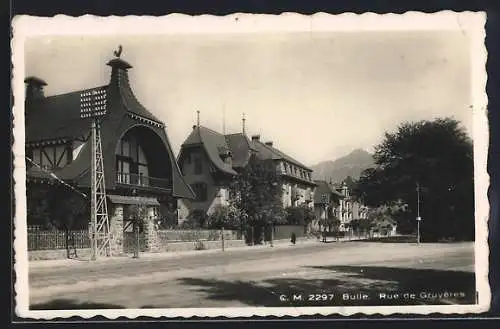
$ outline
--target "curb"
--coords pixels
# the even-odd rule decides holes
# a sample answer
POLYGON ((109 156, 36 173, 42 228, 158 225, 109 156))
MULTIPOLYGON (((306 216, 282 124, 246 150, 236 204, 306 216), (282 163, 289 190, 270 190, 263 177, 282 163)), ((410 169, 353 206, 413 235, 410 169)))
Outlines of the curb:
MULTIPOLYGON (((69 266, 78 266, 92 264, 96 264, 94 265, 128 261, 132 259, 132 254, 124 254, 120 256, 114 256, 107 258, 102 258, 95 261, 91 261, 87 258, 67 259, 41 260, 36 260, 28 261, 29 269, 38 269, 69 266)), ((222 249, 209 249, 207 250, 170 251, 156 252, 145 252, 140 254, 139 260, 147 260, 170 259, 196 255, 222 253, 222 249)), ((287 238, 283 240, 277 240, 273 242, 273 247, 268 244, 249 246, 226 247, 224 252, 241 251, 254 251, 273 248, 277 248, 294 247, 287 238)), ((320 241, 313 239, 304 239, 297 241, 295 247, 316 244, 320 243, 320 241)))

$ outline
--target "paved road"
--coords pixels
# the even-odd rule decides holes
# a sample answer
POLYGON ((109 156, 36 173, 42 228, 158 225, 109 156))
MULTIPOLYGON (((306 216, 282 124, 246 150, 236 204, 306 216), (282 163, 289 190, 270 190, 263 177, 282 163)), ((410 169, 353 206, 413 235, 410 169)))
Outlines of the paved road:
POLYGON ((83 262, 54 264, 50 266, 32 266, 29 273, 30 291, 30 304, 35 308, 135 308, 277 306, 288 306, 303 302, 307 305, 379 305, 390 302, 386 299, 396 293, 415 293, 417 298, 410 301, 392 300, 391 303, 433 304, 438 303, 471 303, 474 298, 474 260, 472 243, 442 244, 421 244, 354 242, 339 243, 313 243, 294 246, 281 246, 273 248, 237 249, 216 252, 202 251, 179 257, 161 256, 134 259, 126 258, 94 263, 83 262), (317 301, 309 301, 310 295, 315 295, 317 301), (300 295, 303 300, 291 300, 300 295), (381 298, 380 293, 384 293, 386 297, 381 298), (367 294, 368 298, 363 299, 363 294, 367 294))

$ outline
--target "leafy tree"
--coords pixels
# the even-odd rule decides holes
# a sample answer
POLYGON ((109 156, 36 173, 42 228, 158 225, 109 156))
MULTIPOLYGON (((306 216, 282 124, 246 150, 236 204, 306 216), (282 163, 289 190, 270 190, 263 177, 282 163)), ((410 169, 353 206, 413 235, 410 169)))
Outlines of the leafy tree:
POLYGON ((28 225, 33 225, 40 226, 44 228, 53 228, 53 226, 50 222, 51 218, 50 213, 50 208, 49 199, 47 197, 49 190, 40 186, 27 186, 27 217, 28 225))
POLYGON ((28 223, 31 225, 39 225, 45 228, 62 230, 67 231, 85 228, 89 222, 90 214, 90 201, 82 196, 73 191, 69 191, 65 186, 54 186, 47 188, 40 186, 33 186, 27 189, 27 206, 28 223))
POLYGON ((81 229, 87 227, 90 217, 90 201, 81 195, 63 186, 54 186, 48 187, 47 186, 30 186, 27 190, 27 216, 29 225, 37 225, 47 229, 56 229, 64 232, 65 234, 67 257, 71 258, 70 251, 72 247, 74 250, 74 239, 72 230, 81 229))
POLYGON ((287 216, 287 223, 291 225, 296 225, 307 226, 314 218, 314 212, 311 208, 306 205, 301 205, 297 206, 293 206, 286 208, 287 216))
POLYGON ((283 191, 281 178, 277 173, 273 162, 259 160, 253 155, 248 164, 231 183, 230 190, 235 197, 230 201, 233 206, 241 211, 241 230, 247 232, 248 242, 256 243, 260 243, 265 229, 273 225, 285 222, 286 218, 281 199, 283 191))
POLYGON ((190 211, 189 215, 188 215, 186 220, 181 224, 181 228, 186 229, 198 229, 205 228, 207 224, 208 218, 208 217, 205 211, 199 209, 195 209, 191 211, 190 211))
MULTIPOLYGON (((358 195, 363 202, 369 206, 392 205, 406 205, 406 211, 412 214, 414 227, 417 213, 417 194, 416 187, 418 183, 420 198, 421 232, 423 240, 435 240, 442 237, 450 237, 460 239, 474 239, 474 205, 473 162, 472 143, 464 129, 456 120, 448 118, 440 118, 433 121, 426 120, 401 124, 395 133, 386 133, 383 141, 375 147, 375 167, 364 171, 358 183, 358 195)), ((408 217, 400 216, 398 218, 404 225, 408 217)))
POLYGON ((228 229, 235 230, 240 229, 241 225, 241 219, 243 218, 241 210, 231 204, 227 206, 221 205, 217 206, 214 210, 208 217, 208 223, 207 221, 208 228, 219 229, 223 228, 228 229))

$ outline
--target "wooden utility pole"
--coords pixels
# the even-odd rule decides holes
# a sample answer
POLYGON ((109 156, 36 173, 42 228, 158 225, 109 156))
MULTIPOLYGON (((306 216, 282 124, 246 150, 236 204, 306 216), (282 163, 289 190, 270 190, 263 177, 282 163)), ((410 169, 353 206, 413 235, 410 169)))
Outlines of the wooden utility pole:
POLYGON ((420 243, 420 223, 421 219, 420 214, 420 186, 418 182, 417 183, 416 189, 417 195, 417 219, 416 217, 417 225, 417 245, 421 244, 420 243))
POLYGON ((222 247, 222 251, 225 251, 225 247, 224 232, 224 228, 222 225, 221 234, 221 239, 222 247))

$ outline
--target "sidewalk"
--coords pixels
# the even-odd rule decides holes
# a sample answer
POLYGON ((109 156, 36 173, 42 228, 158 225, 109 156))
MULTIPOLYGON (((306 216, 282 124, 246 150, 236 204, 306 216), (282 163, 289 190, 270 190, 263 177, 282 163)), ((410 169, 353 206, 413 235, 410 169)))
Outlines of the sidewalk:
MULTIPOLYGON (((260 245, 248 246, 225 248, 225 252, 220 249, 199 250, 179 251, 151 252, 141 252, 138 260, 151 260, 168 259, 201 255, 206 255, 244 251, 254 251, 266 249, 289 248, 312 245, 313 244, 319 244, 322 242, 314 238, 303 238, 297 240, 296 245, 292 245, 289 239, 277 240, 273 242, 273 247, 271 247, 269 243, 260 245)), ((29 261, 29 269, 39 269, 56 267, 75 266, 79 266, 91 264, 118 263, 123 262, 134 261, 132 254, 125 254, 121 256, 102 257, 92 262, 88 257, 73 259, 38 260, 29 261)))

